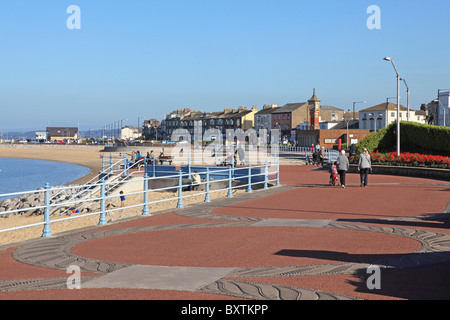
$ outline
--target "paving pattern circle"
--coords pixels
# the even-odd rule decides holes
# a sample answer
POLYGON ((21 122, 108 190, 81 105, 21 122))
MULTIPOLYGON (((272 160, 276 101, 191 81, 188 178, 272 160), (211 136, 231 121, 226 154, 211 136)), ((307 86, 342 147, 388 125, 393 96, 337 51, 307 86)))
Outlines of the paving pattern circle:
POLYGON ((215 227, 213 238, 210 228, 199 225, 195 228, 164 230, 120 235, 101 238, 81 243, 71 248, 71 252, 81 257, 94 258, 106 261, 113 261, 133 265, 147 265, 228 268, 241 267, 262 267, 296 265, 314 265, 328 263, 338 263, 342 261, 364 261, 371 263, 381 259, 385 254, 398 255, 405 255, 421 248, 420 242, 393 234, 388 234, 373 232, 368 235, 363 235, 366 231, 331 228, 279 227, 259 226, 255 224, 247 227, 215 227), (118 253, 115 249, 119 246, 126 246, 128 251, 118 253), (257 251, 258 255, 252 254, 257 251))
MULTIPOLYGON (((357 202, 357 208, 349 207, 351 197, 342 195, 342 190, 321 186, 289 185, 256 192, 244 196, 175 210, 175 214, 194 223, 154 225, 146 224, 131 226, 119 225, 27 243, 12 253, 16 260, 30 265, 62 271, 73 264, 79 266, 84 274, 83 287, 92 289, 167 290, 258 300, 295 300, 358 299, 350 295, 295 285, 299 279, 329 276, 358 275, 374 264, 385 270, 401 270, 450 262, 450 235, 434 221, 449 218, 448 212, 442 212, 443 194, 437 194, 438 200, 425 207, 415 199, 420 189, 406 180, 409 197, 402 200, 403 207, 389 211, 389 204, 383 203, 373 210, 360 211, 363 201, 357 202), (317 192, 330 196, 339 191, 344 204, 326 207, 317 192), (315 201, 315 206, 309 202, 302 207, 303 212, 296 212, 300 197, 315 201), (314 215, 314 209, 319 209, 327 212, 314 215), (420 223, 427 220, 429 225, 420 223)), ((48 290, 64 288, 66 284, 61 277, 0 282, 0 291, 17 291, 44 288, 48 290)), ((422 180, 421 191, 435 193, 444 187, 422 180)), ((380 178, 378 187, 373 188, 373 195, 385 193, 390 179, 380 178)), ((405 195, 405 191, 397 187, 388 189, 396 196, 405 195)), ((365 188, 352 190, 352 196, 359 195, 365 188)), ((373 205, 379 200, 374 196, 373 205)))

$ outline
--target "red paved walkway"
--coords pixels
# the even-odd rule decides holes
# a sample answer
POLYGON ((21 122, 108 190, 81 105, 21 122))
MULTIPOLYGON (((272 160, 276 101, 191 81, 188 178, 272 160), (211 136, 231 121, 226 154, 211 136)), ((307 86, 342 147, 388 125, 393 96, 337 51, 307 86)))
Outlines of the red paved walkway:
MULTIPOLYGON (((414 257, 424 244, 434 245, 435 238, 427 234, 450 234, 447 220, 422 220, 405 218, 442 213, 449 200, 450 184, 441 181, 403 177, 371 175, 368 188, 359 188, 359 176, 349 174, 346 189, 328 186, 328 173, 313 167, 281 166, 281 184, 292 188, 253 199, 247 200, 227 206, 213 209, 211 213, 236 217, 247 217, 267 219, 333 220, 333 227, 292 227, 275 225, 257 227, 250 224, 237 226, 210 226, 205 224, 225 222, 221 220, 180 216, 172 212, 111 225, 101 228, 94 226, 92 230, 121 230, 139 227, 162 226, 174 226, 173 229, 127 233, 82 242, 71 247, 71 252, 81 257, 135 265, 223 268, 248 268, 298 266, 319 266, 333 264, 369 263, 378 259, 408 257, 414 257), (414 238, 387 232, 372 232, 361 229, 337 228, 336 225, 368 225, 397 230, 403 229, 424 231, 428 238, 421 242, 414 238), (184 228, 194 224, 197 228, 184 228)), ((297 276, 231 277, 227 279, 319 290, 360 299, 450 299, 450 263, 445 259, 439 262, 412 268, 382 269, 381 290, 369 290, 366 285, 366 276, 360 273, 297 276)), ((59 289, 0 292, 0 299, 134 299, 210 300, 240 299, 229 295, 171 290, 139 289, 85 289, 77 290, 59 289)), ((30 265, 17 261, 10 256, 17 248, 8 248, 0 252, 0 282, 8 280, 54 278, 64 278, 68 276, 65 271, 30 265)), ((103 277, 98 274, 89 273, 82 276, 103 277)))

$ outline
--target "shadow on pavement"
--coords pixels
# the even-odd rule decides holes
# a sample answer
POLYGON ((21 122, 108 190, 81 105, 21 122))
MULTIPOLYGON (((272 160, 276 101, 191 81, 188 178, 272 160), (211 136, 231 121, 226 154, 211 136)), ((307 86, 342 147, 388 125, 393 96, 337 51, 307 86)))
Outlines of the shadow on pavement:
POLYGON ((360 263, 387 266, 387 268, 380 267, 380 289, 369 289, 367 283, 372 274, 364 268, 358 269, 352 275, 358 280, 347 280, 348 283, 354 286, 356 292, 379 295, 381 300, 383 297, 393 297, 410 300, 446 300, 450 299, 450 260, 450 252, 442 252, 438 254, 441 258, 447 256, 447 261, 416 266, 397 267, 399 263, 414 263, 417 261, 428 261, 434 253, 387 254, 383 255, 371 254, 350 254, 343 252, 315 250, 303 250, 283 249, 274 254, 301 258, 302 257, 353 263, 360 263))

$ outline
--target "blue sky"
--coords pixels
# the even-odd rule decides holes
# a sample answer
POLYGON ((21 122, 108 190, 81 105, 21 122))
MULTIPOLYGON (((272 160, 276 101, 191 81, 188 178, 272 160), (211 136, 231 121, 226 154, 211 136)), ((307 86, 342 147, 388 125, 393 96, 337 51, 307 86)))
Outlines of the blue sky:
MULTIPOLYGON (((374 105, 396 95, 395 73, 390 63, 383 61, 383 57, 390 55, 411 89, 411 107, 416 109, 437 97, 437 90, 450 88, 450 9, 450 2, 446 0, 382 0, 307 1, 297 0, 133 0, 123 1, 76 0, 18 0, 0 2, 0 105, 2 112, 0 131, 20 129, 40 129, 46 126, 78 126, 82 129, 97 129, 126 118, 129 125, 137 125, 139 120, 162 117, 176 108, 186 108, 215 111, 230 107, 275 104, 308 101, 314 87, 323 104, 349 109, 354 101, 367 100, 367 105, 358 105, 357 109, 374 105), (71 4, 81 8, 81 30, 69 30, 65 23, 70 16, 66 11, 71 4), (381 8, 381 30, 369 30, 365 23, 370 16, 366 11, 371 4, 381 8)), ((406 105, 406 90, 402 84, 402 103, 406 105)))

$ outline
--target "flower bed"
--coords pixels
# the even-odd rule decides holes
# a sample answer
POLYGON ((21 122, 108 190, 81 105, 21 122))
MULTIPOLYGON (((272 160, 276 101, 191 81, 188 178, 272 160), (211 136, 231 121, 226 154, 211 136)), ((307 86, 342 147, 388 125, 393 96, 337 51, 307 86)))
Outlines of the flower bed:
MULTIPOLYGON (((441 156, 433 155, 427 155, 415 153, 401 153, 400 156, 397 156, 396 152, 386 153, 380 153, 378 151, 370 153, 371 157, 372 165, 384 165, 407 166, 419 167, 440 168, 450 168, 450 157, 441 156)), ((355 155, 350 158, 350 163, 358 163, 359 155, 355 155)))

